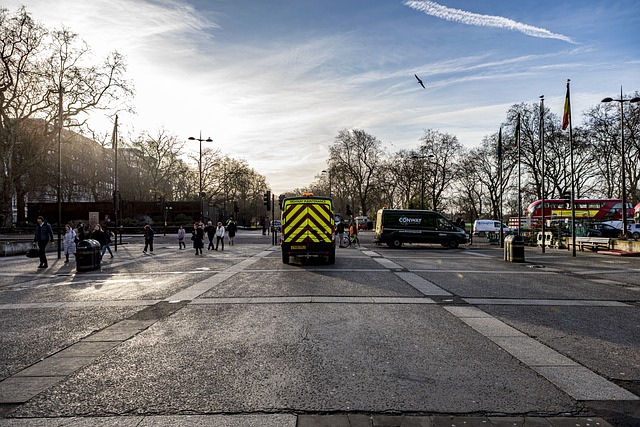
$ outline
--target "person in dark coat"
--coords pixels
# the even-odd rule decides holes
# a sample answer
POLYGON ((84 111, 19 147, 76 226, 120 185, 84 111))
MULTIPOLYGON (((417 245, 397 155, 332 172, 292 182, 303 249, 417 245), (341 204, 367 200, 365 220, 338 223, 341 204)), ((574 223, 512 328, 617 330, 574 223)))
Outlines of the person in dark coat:
POLYGON ((231 216, 227 222, 226 231, 227 229, 227 234, 229 238, 229 244, 232 245, 234 244, 234 238, 236 234, 237 229, 237 225, 233 218, 231 216))
POLYGON ((86 239, 84 228, 84 225, 81 223, 83 222, 79 222, 76 228, 76 233, 77 239, 76 243, 77 243, 86 239))
POLYGON ((213 240, 216 235, 216 228, 212 223, 211 221, 208 221, 207 225, 204 229, 207 235, 209 241, 208 250, 210 250, 214 249, 214 245, 213 240))
POLYGON ((144 226, 144 234, 145 244, 144 248, 143 253, 147 254, 147 249, 149 249, 150 253, 153 253, 153 246, 154 232, 150 225, 148 225, 148 224, 144 226))
POLYGON ((48 268, 48 262, 46 256, 46 248, 49 243, 49 241, 53 242, 54 240, 52 229, 49 223, 45 221, 43 217, 39 216, 37 219, 37 225, 35 231, 34 242, 38 244, 39 252, 40 264, 37 268, 48 268))
POLYGON ((91 233, 90 238, 95 240, 99 242, 101 250, 105 246, 106 242, 106 237, 104 232, 102 228, 99 224, 96 224, 93 231, 91 233))
POLYGON ((202 224, 196 223, 194 225, 194 229, 192 232, 193 247, 194 247, 196 251, 195 253, 196 257, 198 254, 202 255, 202 249, 204 246, 204 230, 202 224))

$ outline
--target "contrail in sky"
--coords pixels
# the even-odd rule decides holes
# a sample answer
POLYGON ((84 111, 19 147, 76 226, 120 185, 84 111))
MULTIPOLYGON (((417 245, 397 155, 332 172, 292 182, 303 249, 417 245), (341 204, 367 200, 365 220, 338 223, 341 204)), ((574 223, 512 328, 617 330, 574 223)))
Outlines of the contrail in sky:
POLYGON ((536 27, 499 16, 485 15, 470 12, 458 9, 449 8, 436 3, 432 1, 426 1, 406 0, 404 5, 432 16, 442 19, 469 25, 493 27, 518 31, 530 36, 534 37, 558 39, 569 43, 576 44, 572 39, 564 35, 553 33, 543 28, 536 27))

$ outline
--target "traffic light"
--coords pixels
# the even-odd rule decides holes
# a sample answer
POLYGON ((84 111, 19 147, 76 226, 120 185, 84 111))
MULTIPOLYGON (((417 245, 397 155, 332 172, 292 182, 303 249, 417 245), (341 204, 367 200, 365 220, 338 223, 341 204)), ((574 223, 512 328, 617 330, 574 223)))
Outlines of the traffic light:
POLYGON ((284 200, 286 198, 285 194, 281 194, 280 196, 279 194, 279 205, 280 209, 282 209, 284 200))
POLYGON ((271 193, 270 191, 266 191, 264 195, 264 203, 266 207, 266 210, 269 211, 271 210, 271 193))
POLYGON ((233 210, 235 214, 236 212, 236 215, 239 211, 239 207, 237 203, 238 202, 234 202, 234 206, 233 210))
POLYGON ((351 211, 350 205, 347 204, 346 207, 346 215, 348 216, 352 216, 353 214, 352 209, 351 211))

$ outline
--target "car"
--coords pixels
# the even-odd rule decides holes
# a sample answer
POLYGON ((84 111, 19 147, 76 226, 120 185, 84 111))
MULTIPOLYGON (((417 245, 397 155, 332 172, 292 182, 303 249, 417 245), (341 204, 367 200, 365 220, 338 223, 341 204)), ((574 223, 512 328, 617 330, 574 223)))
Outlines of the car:
POLYGON ((622 230, 607 224, 591 224, 587 226, 586 236, 591 237, 602 237, 617 238, 621 236, 622 230))
POLYGON ((636 240, 640 239, 640 224, 628 224, 627 227, 627 236, 636 240))

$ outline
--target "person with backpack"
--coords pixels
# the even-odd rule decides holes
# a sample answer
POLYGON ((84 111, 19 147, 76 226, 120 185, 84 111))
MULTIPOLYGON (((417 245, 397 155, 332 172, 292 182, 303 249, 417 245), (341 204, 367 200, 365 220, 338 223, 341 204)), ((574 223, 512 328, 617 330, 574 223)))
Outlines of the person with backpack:
POLYGON ((110 254, 110 258, 114 258, 114 256, 110 248, 110 244, 112 240, 112 234, 106 225, 103 227, 104 239, 105 242, 101 252, 101 257, 105 257, 104 256, 107 250, 110 254))
POLYGON ((37 225, 35 230, 34 243, 38 244, 40 264, 37 268, 48 268, 48 262, 46 256, 46 248, 49 243, 49 241, 53 242, 54 238, 51 226, 42 216, 38 216, 37 221, 37 225))

